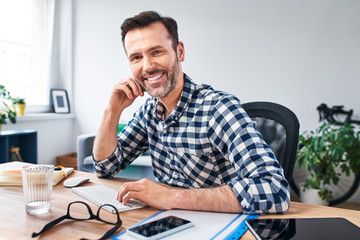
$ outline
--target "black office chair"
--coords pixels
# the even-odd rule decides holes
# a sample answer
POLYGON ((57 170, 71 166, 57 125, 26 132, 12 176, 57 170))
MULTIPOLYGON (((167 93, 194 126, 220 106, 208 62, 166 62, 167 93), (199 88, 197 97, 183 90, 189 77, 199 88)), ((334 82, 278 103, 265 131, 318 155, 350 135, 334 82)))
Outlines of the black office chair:
POLYGON ((295 114, 290 109, 278 104, 270 102, 251 102, 242 104, 243 107, 248 114, 256 124, 258 130, 261 134, 266 142, 273 151, 284 171, 285 178, 287 179, 290 185, 292 180, 292 176, 295 163, 298 143, 299 131, 299 122, 295 114))

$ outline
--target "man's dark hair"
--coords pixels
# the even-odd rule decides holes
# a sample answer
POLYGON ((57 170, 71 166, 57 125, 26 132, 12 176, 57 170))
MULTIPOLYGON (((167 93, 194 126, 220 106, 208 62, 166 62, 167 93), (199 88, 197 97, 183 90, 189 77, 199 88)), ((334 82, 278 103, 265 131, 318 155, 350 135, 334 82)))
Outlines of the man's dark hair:
POLYGON ((179 43, 178 33, 178 29, 176 21, 173 19, 168 17, 164 17, 160 16, 157 12, 153 11, 144 11, 146 12, 141 12, 141 13, 125 20, 121 26, 121 31, 123 46, 124 44, 124 40, 127 33, 132 30, 139 28, 143 28, 148 26, 153 23, 157 22, 161 22, 166 28, 172 41, 172 45, 176 53, 178 43, 179 43))

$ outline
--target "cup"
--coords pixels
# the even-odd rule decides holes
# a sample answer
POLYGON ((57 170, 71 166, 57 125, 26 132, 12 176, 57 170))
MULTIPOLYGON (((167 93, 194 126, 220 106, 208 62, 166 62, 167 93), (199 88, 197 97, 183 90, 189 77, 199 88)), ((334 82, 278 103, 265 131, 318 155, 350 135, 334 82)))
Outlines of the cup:
POLYGON ((53 182, 54 166, 50 165, 29 165, 22 168, 22 177, 23 189, 25 201, 25 209, 28 214, 41 214, 49 212, 51 207, 51 197, 53 182))

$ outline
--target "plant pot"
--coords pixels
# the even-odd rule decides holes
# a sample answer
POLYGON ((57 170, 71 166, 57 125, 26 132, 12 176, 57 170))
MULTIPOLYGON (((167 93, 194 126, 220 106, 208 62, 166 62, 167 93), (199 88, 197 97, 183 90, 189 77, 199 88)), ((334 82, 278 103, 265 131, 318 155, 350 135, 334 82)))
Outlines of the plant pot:
POLYGON ((23 116, 25 114, 25 110, 26 104, 24 103, 18 103, 17 106, 17 113, 19 116, 23 116))
POLYGON ((328 206, 329 203, 326 201, 320 198, 319 193, 318 195, 319 189, 315 189, 307 188, 304 187, 305 183, 301 183, 299 184, 300 188, 300 198, 301 202, 311 204, 319 205, 328 206))

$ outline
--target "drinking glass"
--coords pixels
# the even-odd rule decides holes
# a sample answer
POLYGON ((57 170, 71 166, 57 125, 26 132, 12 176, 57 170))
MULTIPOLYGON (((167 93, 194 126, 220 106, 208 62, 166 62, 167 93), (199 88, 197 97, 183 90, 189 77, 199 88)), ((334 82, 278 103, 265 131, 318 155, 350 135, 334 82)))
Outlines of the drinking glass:
POLYGON ((53 180, 54 166, 50 165, 31 165, 22 167, 22 175, 23 189, 25 201, 25 209, 28 214, 41 214, 49 212, 51 207, 51 196, 53 184, 53 180))

